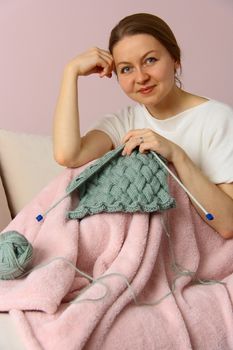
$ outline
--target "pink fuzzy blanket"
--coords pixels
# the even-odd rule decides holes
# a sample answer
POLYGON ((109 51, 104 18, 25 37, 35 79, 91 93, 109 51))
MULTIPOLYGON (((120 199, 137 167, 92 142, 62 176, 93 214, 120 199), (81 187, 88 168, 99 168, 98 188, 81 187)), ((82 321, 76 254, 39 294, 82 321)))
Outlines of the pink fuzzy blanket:
POLYGON ((95 279, 113 273, 98 283, 91 283, 79 274, 64 260, 58 259, 20 279, 11 281, 0 281, 0 311, 10 311, 27 350, 80 350, 129 350, 133 349, 160 350, 186 350, 190 349, 203 350, 222 350, 233 349, 233 317, 232 310, 233 288, 233 240, 224 240, 199 217, 183 190, 171 178, 170 183, 170 191, 177 203, 177 208, 168 210, 164 213, 139 213, 131 214, 125 213, 99 214, 87 217, 80 221, 66 220, 65 213, 70 207, 70 197, 66 199, 49 213, 45 220, 39 223, 34 219, 38 214, 43 212, 63 195, 68 182, 84 168, 74 170, 68 169, 50 184, 30 203, 17 216, 4 231, 15 230, 25 235, 32 244, 34 249, 32 267, 48 262, 55 257, 64 257, 95 279), (175 260, 176 266, 193 272, 192 276, 184 271, 182 276, 174 281, 176 274, 173 270, 175 260), (193 283, 199 279, 219 280, 225 283, 202 284, 193 283), (81 295, 78 303, 69 302, 89 285, 81 295), (138 303, 152 303, 161 300, 158 304, 148 306, 135 304, 134 297, 138 303), (130 284, 129 289, 122 274, 130 284), (164 221, 168 229, 166 233, 164 221))

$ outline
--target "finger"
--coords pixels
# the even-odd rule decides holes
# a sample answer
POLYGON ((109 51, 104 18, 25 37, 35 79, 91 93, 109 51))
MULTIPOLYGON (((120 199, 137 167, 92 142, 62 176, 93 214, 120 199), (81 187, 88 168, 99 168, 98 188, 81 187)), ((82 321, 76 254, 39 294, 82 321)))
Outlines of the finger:
POLYGON ((99 51, 99 52, 112 59, 113 61, 113 57, 110 52, 104 49, 101 49, 97 47, 97 48, 99 51))
POLYGON ((141 143, 139 147, 139 152, 141 153, 145 153, 149 151, 149 150, 153 150, 154 146, 153 143, 147 142, 145 143, 141 143))
POLYGON ((100 78, 103 78, 105 76, 111 77, 112 73, 112 69, 108 62, 103 58, 101 58, 102 62, 101 60, 98 65, 98 69, 97 73, 98 73, 100 78))
POLYGON ((108 67, 104 68, 99 74, 100 79, 101 78, 106 77, 111 78, 112 76, 112 70, 108 67))
POLYGON ((110 57, 108 58, 112 58, 112 56, 110 52, 104 49, 100 48, 96 46, 92 46, 94 47, 90 47, 88 51, 91 52, 96 52, 101 55, 103 54, 104 55, 110 57))
POLYGON ((148 129, 133 129, 135 130, 130 130, 124 137, 123 136, 122 143, 126 143, 129 139, 142 136, 145 137, 145 136, 148 131, 148 129))
POLYGON ((98 73, 100 77, 107 76, 111 77, 112 72, 113 68, 113 59, 111 55, 111 54, 104 50, 98 48, 98 47, 94 47, 89 50, 90 54, 94 57, 95 65, 96 63, 96 68, 93 69, 92 72, 98 73))
POLYGON ((107 64, 101 73, 100 76, 101 77, 105 76, 110 77, 112 76, 113 66, 113 59, 111 55, 106 54, 106 51, 101 50, 99 54, 100 56, 107 64))
POLYGON ((104 61, 108 64, 104 65, 104 66, 100 73, 99 74, 99 75, 101 78, 105 76, 110 78, 111 76, 112 78, 112 73, 113 69, 111 64, 110 64, 106 61, 104 61))
POLYGON ((106 54, 106 52, 105 51, 101 51, 100 54, 101 55, 104 57, 105 57, 106 61, 107 59, 109 63, 113 64, 113 58, 111 54, 106 54))
POLYGON ((128 140, 130 141, 127 141, 123 150, 122 155, 130 155, 135 148, 139 146, 140 146, 140 144, 144 141, 142 137, 133 137, 128 140))

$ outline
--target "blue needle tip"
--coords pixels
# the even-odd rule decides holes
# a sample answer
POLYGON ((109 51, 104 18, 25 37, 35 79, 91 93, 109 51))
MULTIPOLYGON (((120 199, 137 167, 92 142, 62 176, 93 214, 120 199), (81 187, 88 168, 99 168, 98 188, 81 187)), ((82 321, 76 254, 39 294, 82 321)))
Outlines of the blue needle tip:
POLYGON ((214 219, 214 217, 211 213, 207 213, 206 216, 206 217, 209 221, 214 219))
POLYGON ((36 219, 39 223, 42 219, 43 221, 43 217, 40 213, 36 218, 36 219))

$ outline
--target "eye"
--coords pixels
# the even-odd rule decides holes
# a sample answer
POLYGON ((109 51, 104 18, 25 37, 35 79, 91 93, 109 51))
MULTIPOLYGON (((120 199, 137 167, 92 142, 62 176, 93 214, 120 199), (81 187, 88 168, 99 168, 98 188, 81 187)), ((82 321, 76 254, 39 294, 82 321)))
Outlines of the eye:
POLYGON ((120 70, 121 75, 122 74, 129 73, 131 71, 131 67, 129 66, 124 66, 126 67, 122 67, 120 70))
POLYGON ((145 63, 150 65, 151 64, 156 63, 154 62, 158 61, 158 59, 154 57, 148 57, 147 59, 146 57, 145 63))

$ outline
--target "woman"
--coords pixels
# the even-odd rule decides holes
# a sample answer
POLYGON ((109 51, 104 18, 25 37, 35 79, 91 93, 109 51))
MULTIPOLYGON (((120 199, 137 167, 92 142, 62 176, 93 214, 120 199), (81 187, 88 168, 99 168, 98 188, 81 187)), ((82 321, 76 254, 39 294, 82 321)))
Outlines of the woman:
MULTIPOLYGON (((181 89, 177 75, 177 71, 181 69, 181 54, 175 37, 168 25, 162 19, 150 14, 141 13, 125 17, 112 30, 109 43, 109 51, 98 48, 93 48, 75 58, 65 67, 61 89, 55 113, 54 124, 54 152, 57 162, 68 167, 78 167, 101 156, 121 143, 126 143, 122 155, 129 155, 135 147, 139 146, 140 153, 151 149, 160 154, 173 164, 180 179, 188 189, 206 209, 214 215, 215 220, 208 222, 223 238, 233 238, 233 144, 231 140, 233 132, 233 110, 228 106, 219 102, 192 94, 181 89), (82 138, 80 134, 77 94, 77 81, 80 76, 86 76, 92 74, 97 74, 101 77, 111 78, 113 70, 116 74, 119 85, 132 100, 136 101, 136 105, 125 108, 116 114, 108 115, 82 138)), ((205 221, 204 215, 197 206, 196 209, 205 221)))

